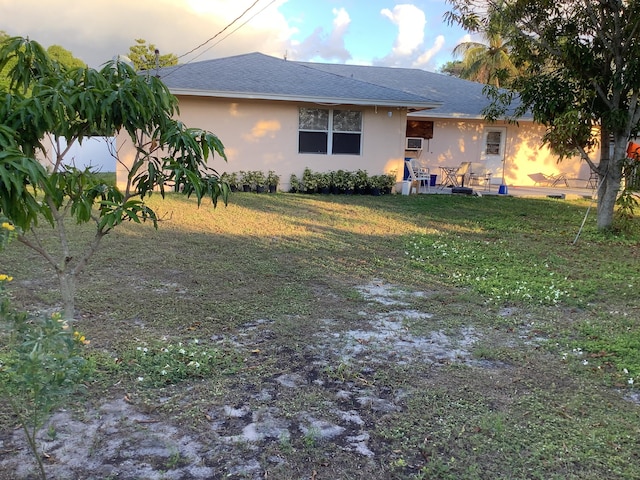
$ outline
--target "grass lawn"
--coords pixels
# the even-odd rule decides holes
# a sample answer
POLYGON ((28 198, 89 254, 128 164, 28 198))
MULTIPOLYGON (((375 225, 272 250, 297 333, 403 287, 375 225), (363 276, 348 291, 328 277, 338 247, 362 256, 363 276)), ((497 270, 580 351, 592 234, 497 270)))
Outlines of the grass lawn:
MULTIPOLYGON (((589 204, 585 201, 435 195, 378 197, 235 193, 228 206, 195 208, 195 202, 178 196, 152 197, 149 203, 164 217, 157 231, 150 225, 125 224, 109 235, 81 278, 77 297, 78 327, 91 341, 85 352, 96 367, 87 389, 56 414, 40 436, 51 459, 47 467, 52 478, 507 479, 640 479, 640 396, 634 382, 640 379, 640 227, 637 217, 635 233, 617 237, 598 233, 593 212, 576 244, 574 240, 589 204)), ((8 288, 14 304, 27 309, 51 309, 60 303, 55 276, 39 256, 16 242, 0 255, 1 269, 15 278, 8 288)), ((11 413, 0 411, 0 479, 27 478, 27 472, 10 462, 24 451, 11 413)), ((74 227, 73 242, 81 246, 92 232, 85 226, 74 227)))

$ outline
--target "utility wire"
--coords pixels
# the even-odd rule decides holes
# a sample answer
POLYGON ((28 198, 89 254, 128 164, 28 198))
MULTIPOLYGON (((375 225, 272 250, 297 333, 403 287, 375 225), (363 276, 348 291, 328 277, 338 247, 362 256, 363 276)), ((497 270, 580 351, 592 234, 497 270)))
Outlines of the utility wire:
MULTIPOLYGON (((165 78, 171 75, 195 60, 228 37, 265 10, 267 8, 277 1, 273 0, 271 2, 239 26, 217 42, 190 60, 176 67, 168 73, 164 75, 165 78)), ((189 51, 179 56, 178 59, 182 58, 196 51, 215 39, 227 30, 244 16, 252 9, 253 9, 260 0, 255 0, 254 3, 221 30, 212 37, 189 51)))
POLYGON ((223 41, 238 30, 244 26, 269 7, 277 0, 271 0, 267 5, 250 17, 248 19, 233 30, 203 51, 190 60, 189 63, 195 60, 223 41))
POLYGON ((252 5, 247 8, 244 12, 227 25, 221 30, 212 37, 207 40, 191 50, 179 56, 178 58, 182 58, 190 54, 204 46, 216 38, 223 33, 234 24, 238 21, 253 8, 261 0, 255 0, 252 5))

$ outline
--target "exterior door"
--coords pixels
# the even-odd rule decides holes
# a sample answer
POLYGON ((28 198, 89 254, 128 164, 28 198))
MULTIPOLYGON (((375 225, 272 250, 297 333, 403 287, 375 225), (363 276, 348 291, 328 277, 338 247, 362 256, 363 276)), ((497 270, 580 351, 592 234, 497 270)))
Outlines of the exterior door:
POLYGON ((481 155, 481 160, 485 165, 486 170, 492 174, 492 178, 491 182, 495 184, 503 184, 503 170, 505 166, 505 157, 506 135, 507 131, 506 127, 500 127, 488 126, 484 128, 481 155))

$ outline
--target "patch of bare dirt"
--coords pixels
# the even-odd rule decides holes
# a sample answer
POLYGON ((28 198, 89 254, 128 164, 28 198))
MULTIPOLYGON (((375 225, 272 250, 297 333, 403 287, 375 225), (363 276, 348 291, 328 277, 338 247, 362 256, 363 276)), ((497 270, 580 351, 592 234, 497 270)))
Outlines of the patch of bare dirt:
MULTIPOLYGON (((62 409, 55 413, 38 434, 50 479, 193 479, 244 478, 248 479, 313 477, 316 466, 302 467, 299 460, 308 448, 326 459, 325 470, 334 474, 322 478, 340 478, 341 464, 356 466, 351 478, 376 478, 382 467, 375 462, 384 446, 374 439, 373 429, 384 416, 402 411, 404 403, 412 393, 410 386, 390 387, 370 381, 387 365, 424 367, 458 363, 475 368, 499 368, 494 364, 482 364, 472 358, 471 349, 482 339, 482 333, 471 326, 447 331, 434 327, 427 335, 415 335, 406 325, 407 321, 431 322, 432 313, 413 308, 411 300, 422 297, 424 292, 413 292, 379 281, 357 287, 371 307, 360 312, 361 321, 354 325, 345 325, 333 319, 316 319, 315 334, 301 340, 299 347, 288 352, 282 347, 281 372, 269 378, 254 379, 254 384, 243 392, 213 398, 205 413, 207 428, 197 430, 159 412, 146 412, 142 406, 117 398, 105 399, 101 405, 85 412, 82 417, 62 409), (386 307, 382 314, 376 305, 386 307)), ((0 436, 0 479, 33 479, 33 463, 21 430, 17 429, 0 436)), ((272 321, 263 319, 246 324, 232 335, 213 339, 228 342, 247 350, 277 341, 272 321)))

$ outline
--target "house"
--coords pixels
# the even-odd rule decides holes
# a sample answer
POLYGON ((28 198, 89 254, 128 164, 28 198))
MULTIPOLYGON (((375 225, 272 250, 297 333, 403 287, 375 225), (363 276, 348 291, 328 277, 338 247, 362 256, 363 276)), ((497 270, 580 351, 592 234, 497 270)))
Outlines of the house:
MULTIPOLYGON (((398 180, 402 180, 405 157, 415 157, 426 162, 435 174, 440 166, 453 166, 472 161, 476 167, 492 173, 492 183, 502 183, 503 168, 506 183, 524 185, 534 183, 526 174, 559 172, 555 157, 541 145, 542 128, 528 119, 522 119, 518 126, 504 123, 489 124, 482 119, 482 110, 488 103, 480 84, 422 70, 297 62, 252 53, 243 55, 162 68, 156 72, 179 100, 180 117, 184 124, 213 131, 223 141, 229 164, 224 164, 218 159, 213 165, 219 172, 247 170, 276 171, 281 177, 280 189, 287 190, 290 174, 301 175, 306 166, 314 171, 349 170, 363 169, 372 174, 396 172, 398 180), (406 137, 417 139, 407 150, 406 137)), ((569 178, 582 178, 581 161, 575 160, 560 165, 569 178)), ((123 184, 127 175, 124 167, 118 166, 118 182, 123 184)), ((134 153, 129 148, 130 156, 123 156, 125 166, 134 153)), ((118 141, 128 141, 122 135, 118 141)))
POLYGON ((455 167, 464 162, 471 162, 477 170, 491 173, 493 185, 503 183, 522 186, 534 185, 535 181, 529 176, 542 172, 547 175, 563 174, 578 186, 583 186, 589 177, 589 167, 577 157, 558 164, 557 156, 541 143, 546 128, 534 123, 532 117, 520 117, 517 125, 504 122, 489 123, 484 119, 483 110, 489 103, 484 91, 485 85, 450 76, 416 69, 305 63, 313 68, 427 97, 442 104, 432 109, 408 112, 406 134, 408 138, 423 138, 422 148, 406 151, 406 157, 417 158, 431 168, 431 172, 440 173, 438 166, 455 167))

